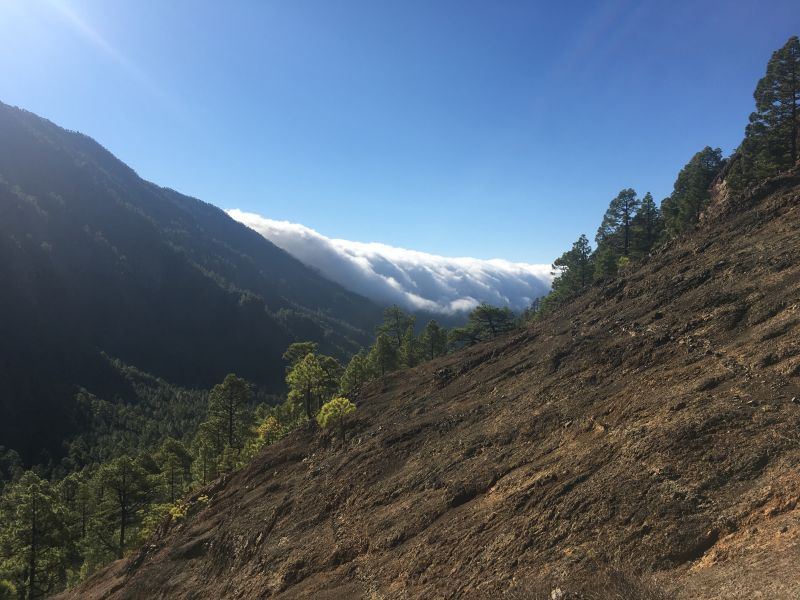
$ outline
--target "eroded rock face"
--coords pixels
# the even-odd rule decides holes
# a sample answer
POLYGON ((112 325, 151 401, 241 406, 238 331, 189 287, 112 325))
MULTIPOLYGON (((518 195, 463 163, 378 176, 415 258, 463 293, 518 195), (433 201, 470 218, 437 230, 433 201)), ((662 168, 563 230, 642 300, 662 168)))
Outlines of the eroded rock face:
MULTIPOLYGON (((187 521, 168 527, 140 554, 110 566, 67 597, 81 598, 501 598, 536 578, 563 575, 615 561, 656 572, 656 578, 683 598, 800 597, 800 509, 800 404, 791 400, 800 396, 800 197, 796 181, 785 178, 744 210, 729 210, 705 221, 695 233, 670 243, 637 268, 511 336, 394 375, 364 391, 344 451, 313 430, 301 430, 265 450, 250 466, 218 485, 209 502, 187 521)), ((566 599, 570 593, 568 576, 559 588, 566 599)))

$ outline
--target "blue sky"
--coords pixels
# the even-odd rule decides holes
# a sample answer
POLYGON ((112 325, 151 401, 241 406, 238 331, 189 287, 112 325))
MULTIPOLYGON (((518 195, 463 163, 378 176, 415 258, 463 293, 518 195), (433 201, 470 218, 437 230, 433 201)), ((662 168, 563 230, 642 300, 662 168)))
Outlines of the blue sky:
POLYGON ((800 32, 798 1, 739 0, 654 2, 627 0, 596 2, 302 0, 217 2, 144 0, 135 1, 0 0, 0 100, 37 112, 63 126, 89 134, 148 179, 221 206, 301 223, 331 237, 386 244, 444 255, 549 263, 585 231, 592 238, 609 200, 624 186, 651 192, 659 200, 669 192, 679 168, 704 145, 720 146, 728 154, 738 143, 753 103, 752 92, 772 51, 800 32))

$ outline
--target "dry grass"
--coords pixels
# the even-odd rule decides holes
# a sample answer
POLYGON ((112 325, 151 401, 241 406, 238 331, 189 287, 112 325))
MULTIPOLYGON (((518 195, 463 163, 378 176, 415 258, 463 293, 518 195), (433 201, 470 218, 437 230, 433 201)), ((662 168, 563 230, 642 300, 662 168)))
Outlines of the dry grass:
POLYGON ((557 578, 536 579, 518 586, 507 594, 508 600, 669 600, 675 597, 675 591, 665 589, 662 583, 655 581, 653 577, 647 574, 638 574, 631 568, 616 564, 597 567, 557 578))

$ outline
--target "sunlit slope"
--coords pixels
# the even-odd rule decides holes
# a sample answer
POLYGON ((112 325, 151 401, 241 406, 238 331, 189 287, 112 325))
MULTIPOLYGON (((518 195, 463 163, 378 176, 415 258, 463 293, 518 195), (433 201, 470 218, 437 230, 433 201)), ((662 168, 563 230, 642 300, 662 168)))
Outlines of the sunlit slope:
POLYGON ((770 181, 738 204, 719 194, 698 230, 667 244, 639 266, 613 280, 594 286, 577 300, 511 337, 477 346, 375 383, 357 400, 358 412, 343 449, 315 429, 298 431, 264 451, 249 467, 197 494, 187 520, 169 523, 136 554, 97 574, 69 597, 79 598, 499 598, 508 589, 544 573, 561 574, 620 558, 631 566, 652 569, 683 598, 798 597, 800 590, 799 516, 800 337, 800 175, 794 174, 770 181))

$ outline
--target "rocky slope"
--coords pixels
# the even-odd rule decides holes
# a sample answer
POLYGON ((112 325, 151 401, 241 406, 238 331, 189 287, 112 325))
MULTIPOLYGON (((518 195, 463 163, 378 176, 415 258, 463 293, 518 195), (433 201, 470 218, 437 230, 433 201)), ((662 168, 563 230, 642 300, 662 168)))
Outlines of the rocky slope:
POLYGON ((611 561, 655 572, 656 580, 678 598, 800 598, 800 173, 773 180, 737 206, 721 197, 697 232, 669 244, 631 272, 592 289, 576 301, 515 335, 394 375, 364 391, 344 448, 317 429, 301 430, 265 450, 249 467, 194 496, 192 514, 182 522, 167 523, 139 553, 112 565, 67 596, 74 598, 472 598, 525 597, 528 582, 544 577, 568 587, 572 574, 611 561))

